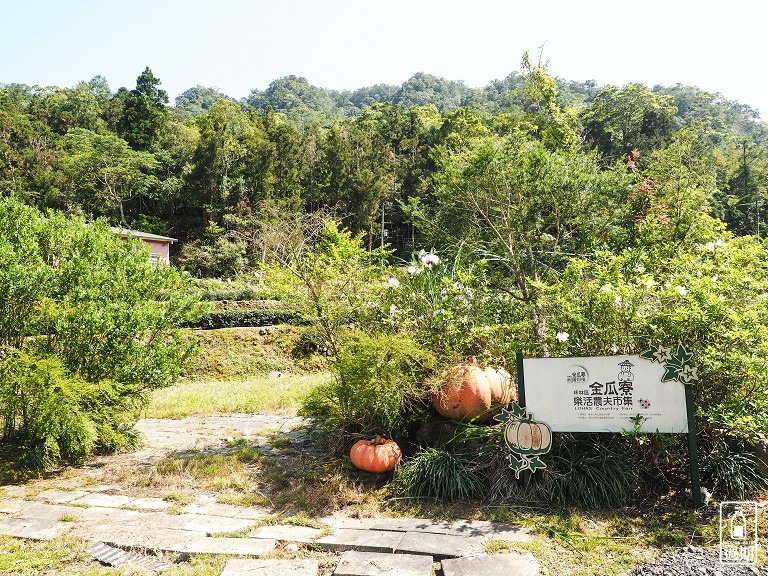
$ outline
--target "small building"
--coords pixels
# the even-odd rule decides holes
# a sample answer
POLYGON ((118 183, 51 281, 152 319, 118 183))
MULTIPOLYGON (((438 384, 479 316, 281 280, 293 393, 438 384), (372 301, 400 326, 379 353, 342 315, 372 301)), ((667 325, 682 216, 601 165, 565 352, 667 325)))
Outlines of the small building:
POLYGON ((139 239, 146 243, 150 249, 150 261, 155 268, 161 261, 166 265, 170 265, 169 254, 169 248, 171 244, 177 241, 177 239, 130 229, 111 227, 112 231, 120 236, 126 242, 128 238, 139 239))

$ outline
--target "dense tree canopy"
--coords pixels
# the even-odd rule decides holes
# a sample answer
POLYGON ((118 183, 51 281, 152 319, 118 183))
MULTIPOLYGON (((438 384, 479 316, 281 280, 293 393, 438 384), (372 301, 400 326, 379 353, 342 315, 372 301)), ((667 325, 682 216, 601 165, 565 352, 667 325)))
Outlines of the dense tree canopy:
MULTIPOLYGON (((754 233, 766 216, 765 185, 768 178, 768 130, 749 107, 694 87, 599 86, 593 81, 577 82, 554 79, 525 56, 521 70, 480 89, 420 72, 399 86, 380 84, 355 90, 338 91, 313 86, 305 77, 285 76, 239 102, 212 88, 196 85, 178 96, 172 108, 158 78, 148 67, 138 76, 135 88, 111 91, 105 79, 99 76, 70 88, 0 85, 0 188, 42 208, 51 207, 109 218, 115 224, 148 226, 180 238, 179 249, 192 242, 195 250, 211 251, 217 242, 235 243, 246 252, 237 266, 252 266, 257 233, 274 209, 303 212, 329 208, 355 233, 363 233, 370 247, 385 239, 402 254, 437 240, 425 218, 445 180, 446 159, 473 149, 476 154, 494 140, 513 157, 539 142, 549 150, 578 156, 595 150, 601 171, 638 175, 676 143, 680 129, 691 131, 686 156, 696 178, 708 180, 707 209, 737 233, 754 233)), ((636 209, 641 200, 636 195, 628 200, 636 209)), ((644 211, 654 202, 646 197, 644 211)))

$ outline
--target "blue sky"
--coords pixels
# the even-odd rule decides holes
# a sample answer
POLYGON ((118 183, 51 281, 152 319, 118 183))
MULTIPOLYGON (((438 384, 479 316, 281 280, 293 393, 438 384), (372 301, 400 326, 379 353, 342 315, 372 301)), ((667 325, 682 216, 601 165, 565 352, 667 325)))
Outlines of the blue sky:
POLYGON ((714 91, 763 111, 768 119, 768 84, 764 62, 768 53, 768 2, 753 0, 724 2, 681 0, 581 0, 385 1, 351 0, 0 0, 0 82, 70 86, 99 74, 106 77, 113 91, 122 86, 133 87, 140 72, 148 65, 172 98, 195 84, 214 87, 238 99, 254 88, 264 90, 273 79, 290 74, 305 76, 313 84, 333 89, 355 88, 377 83, 400 84, 419 70, 479 87, 518 69, 522 53, 542 46, 551 74, 573 80, 595 79, 599 84, 688 84, 714 91))

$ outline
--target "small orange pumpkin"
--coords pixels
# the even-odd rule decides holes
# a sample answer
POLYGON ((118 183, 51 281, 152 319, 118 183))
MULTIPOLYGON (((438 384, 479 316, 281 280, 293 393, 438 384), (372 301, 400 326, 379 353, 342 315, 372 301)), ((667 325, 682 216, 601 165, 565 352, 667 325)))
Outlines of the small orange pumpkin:
POLYGON ((372 440, 360 440, 353 445, 350 451, 350 457, 353 464, 358 468, 365 471, 379 473, 393 470, 402 458, 402 451, 394 440, 386 439, 377 436, 372 440))
POLYGON ((473 356, 468 363, 463 363, 454 367, 449 371, 447 382, 440 391, 432 396, 433 404, 440 415, 446 418, 459 421, 477 418, 477 422, 485 422, 490 420, 497 411, 493 408, 508 405, 510 401, 516 398, 515 390, 511 384, 511 376, 504 370, 487 367, 483 369, 476 364, 476 360, 473 356))

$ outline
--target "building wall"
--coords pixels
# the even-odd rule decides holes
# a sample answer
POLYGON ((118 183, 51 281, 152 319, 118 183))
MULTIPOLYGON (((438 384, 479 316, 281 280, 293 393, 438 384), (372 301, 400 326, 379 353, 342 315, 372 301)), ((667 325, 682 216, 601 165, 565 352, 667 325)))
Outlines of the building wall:
POLYGON ((158 254, 160 261, 164 262, 167 265, 169 265, 169 242, 164 242, 155 240, 147 239, 141 239, 149 245, 152 254, 158 254))

